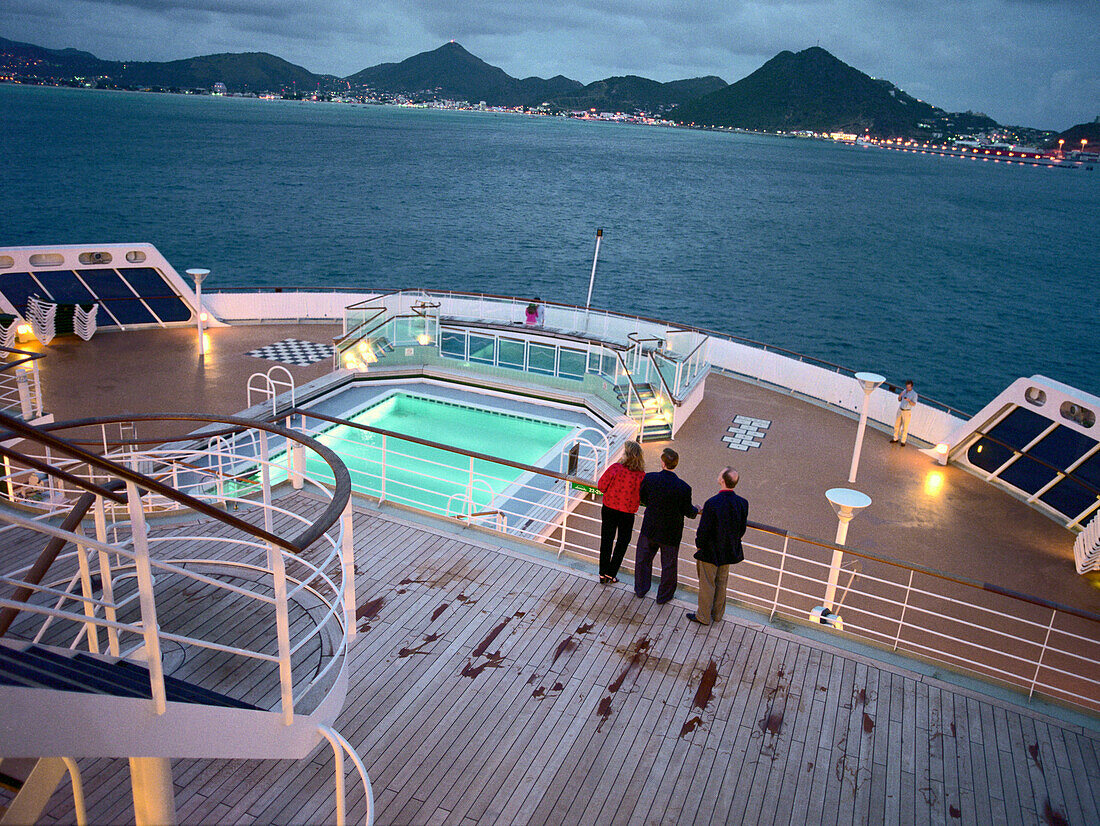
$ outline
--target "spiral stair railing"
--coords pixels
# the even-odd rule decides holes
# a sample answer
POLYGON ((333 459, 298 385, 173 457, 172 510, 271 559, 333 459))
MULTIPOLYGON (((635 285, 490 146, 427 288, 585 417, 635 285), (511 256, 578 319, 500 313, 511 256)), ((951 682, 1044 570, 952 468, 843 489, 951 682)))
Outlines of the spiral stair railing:
MULTIPOLYGON (((374 819, 370 784, 362 762, 347 742, 330 728, 346 694, 345 654, 356 630, 349 473, 334 452, 311 438, 277 425, 243 418, 173 414, 98 418, 37 427, 0 413, 0 451, 11 470, 0 487, 0 523, 16 551, 9 558, 16 567, 0 577, 0 653, 12 655, 40 646, 44 655, 80 650, 104 665, 140 659, 148 669, 145 696, 159 716, 174 711, 172 691, 181 689, 164 671, 191 662, 252 662, 229 701, 279 718, 289 734, 281 741, 307 753, 325 740, 333 748, 337 772, 337 820, 344 819, 344 754, 365 784, 368 824, 374 819), (258 618, 252 637, 233 639, 234 624, 195 631, 170 606, 198 595, 258 618), (183 423, 208 427, 176 439, 106 440, 106 426, 124 422, 183 423), (326 501, 312 518, 275 501, 274 491, 283 481, 289 491, 307 487, 326 501), (316 454, 327 468, 328 480, 323 484, 289 463, 304 451, 316 454), (30 479, 49 486, 52 495, 38 500, 13 494, 30 479), (227 467, 250 484, 215 484, 227 467), (58 434, 84 434, 99 427, 102 440, 67 439, 58 434), (35 536, 48 538, 43 552, 30 562, 35 536), (284 450, 286 465, 270 460, 280 444, 300 449, 284 450), (211 435, 225 436, 211 448, 211 435)), ((151 792, 134 769, 135 812, 161 821, 175 816, 171 808, 140 806, 139 791, 151 792)), ((183 753, 135 760, 162 760, 171 786, 169 756, 202 756, 203 743, 195 742, 183 753)), ((220 743, 210 757, 232 757, 220 743)))

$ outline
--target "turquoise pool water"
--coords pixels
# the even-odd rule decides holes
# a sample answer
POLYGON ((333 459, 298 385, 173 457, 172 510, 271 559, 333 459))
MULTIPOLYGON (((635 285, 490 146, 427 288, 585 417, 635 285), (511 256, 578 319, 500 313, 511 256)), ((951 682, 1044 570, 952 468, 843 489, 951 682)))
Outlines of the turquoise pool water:
MULTIPOLYGON (((444 400, 397 392, 352 416, 349 421, 530 465, 536 464, 574 428, 565 425, 444 400)), ((465 511, 456 495, 466 496, 471 476, 471 458, 388 436, 383 455, 381 435, 339 424, 325 430, 316 437, 340 456, 348 467, 355 490, 439 513, 452 513, 465 511)), ((485 460, 473 459, 473 511, 484 509, 524 472, 518 469, 485 460)), ((326 467, 317 459, 307 462, 307 472, 324 478, 326 467)))

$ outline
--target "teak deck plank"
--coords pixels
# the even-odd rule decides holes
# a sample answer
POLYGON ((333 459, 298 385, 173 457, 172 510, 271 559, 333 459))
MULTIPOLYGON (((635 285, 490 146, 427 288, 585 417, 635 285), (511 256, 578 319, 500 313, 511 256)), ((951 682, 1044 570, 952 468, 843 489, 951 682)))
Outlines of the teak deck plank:
MULTIPOLYGON (((600 587, 593 573, 496 547, 477 532, 424 527, 384 512, 355 508, 356 602, 379 606, 374 616, 365 618, 348 654, 349 689, 336 725, 366 760, 375 791, 377 823, 694 823, 826 824, 983 822, 1012 824, 1062 816, 1070 823, 1096 822, 1100 781, 1096 735, 1037 713, 738 616, 705 629, 685 621, 686 605, 634 598, 629 583, 600 587), (717 674, 708 699, 699 700, 703 676, 713 661, 717 674)), ((276 760, 175 760, 177 811, 181 822, 316 822, 334 819, 332 754, 326 743, 298 763, 276 760)), ((164 600, 164 615, 198 633, 234 620, 242 640, 268 645, 273 638, 259 611, 242 618, 237 599, 202 595, 164 600)), ((132 818, 129 778, 125 760, 81 760, 91 823, 132 818)), ((231 683, 228 693, 276 702, 278 685, 265 675, 214 656, 194 656, 177 672, 215 689, 231 683)), ((65 822, 73 816, 68 788, 57 793, 43 820, 65 822)), ((361 789, 348 766, 348 822, 366 813, 361 789)), ((292 615, 292 629, 306 628, 302 612, 292 615)))

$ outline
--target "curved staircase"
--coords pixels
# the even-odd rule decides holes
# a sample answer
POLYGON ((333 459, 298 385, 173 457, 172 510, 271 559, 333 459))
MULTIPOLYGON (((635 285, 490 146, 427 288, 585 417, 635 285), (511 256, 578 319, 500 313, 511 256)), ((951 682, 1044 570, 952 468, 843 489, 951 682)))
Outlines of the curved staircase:
POLYGON ((77 821, 85 821, 77 758, 129 758, 136 823, 175 823, 171 759, 303 759, 327 743, 335 757, 336 821, 345 821, 345 757, 360 776, 367 800, 366 823, 372 823, 373 803, 366 769, 352 747, 331 728, 346 695, 346 651, 355 634, 349 474, 337 456, 316 441, 279 426, 231 417, 214 419, 185 415, 140 418, 142 428, 176 422, 207 425, 201 438, 138 440, 132 422, 120 428, 124 441, 106 436, 121 420, 82 421, 69 440, 58 436, 68 425, 39 429, 0 414, 0 451, 11 468, 0 505, 0 540, 6 547, 4 576, 0 577, 0 756, 0 797, 9 796, 0 824, 36 822, 66 772, 72 779, 77 821), (312 450, 336 484, 327 487, 311 478, 305 468, 285 465, 312 450), (50 503, 19 495, 44 469, 49 475, 50 503), (91 452, 85 441, 90 424, 100 428, 102 453, 91 452), (311 488, 310 508, 297 509, 303 487, 311 488), (326 504, 319 517, 309 518, 319 496, 326 504))

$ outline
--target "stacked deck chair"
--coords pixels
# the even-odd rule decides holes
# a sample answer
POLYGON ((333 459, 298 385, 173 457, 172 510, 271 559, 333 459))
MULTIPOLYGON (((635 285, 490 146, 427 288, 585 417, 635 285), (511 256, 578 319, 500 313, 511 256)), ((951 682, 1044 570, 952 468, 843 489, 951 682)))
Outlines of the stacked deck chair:
POLYGON ((97 328, 97 314, 99 304, 80 304, 74 305, 73 326, 73 332, 85 341, 89 340, 94 334, 97 328))
POLYGON ((43 345, 47 344, 56 336, 56 318, 58 305, 33 295, 28 298, 26 315, 36 338, 43 345))
POLYGON ((43 345, 47 344, 57 335, 68 335, 75 334, 85 340, 90 339, 97 329, 98 303, 74 304, 49 302, 35 296, 28 297, 27 316, 36 337, 43 345))
POLYGON ((0 347, 9 348, 13 348, 15 343, 17 332, 17 328, 20 320, 17 316, 9 314, 0 314, 0 347))

